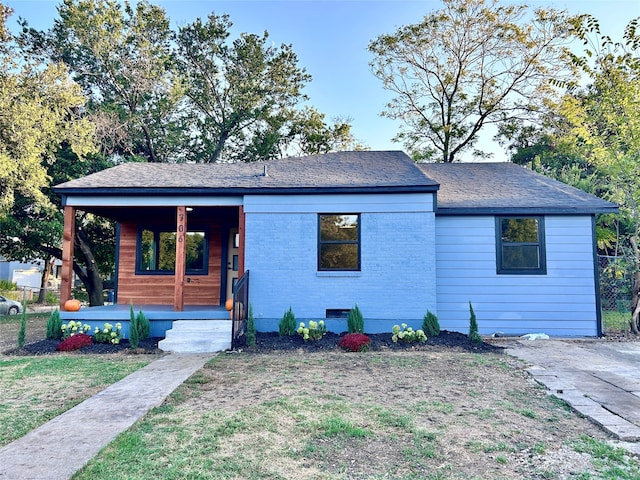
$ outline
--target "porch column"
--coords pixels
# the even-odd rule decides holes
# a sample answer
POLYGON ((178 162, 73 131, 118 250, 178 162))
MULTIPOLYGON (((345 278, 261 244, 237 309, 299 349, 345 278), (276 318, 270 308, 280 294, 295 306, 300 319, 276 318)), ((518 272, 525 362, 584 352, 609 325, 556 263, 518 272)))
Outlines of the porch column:
POLYGON ((245 269, 245 215, 244 211, 243 206, 239 206, 238 231, 238 235, 239 239, 238 246, 238 278, 241 278, 244 273, 245 269))
POLYGON ((71 298, 73 278, 73 259, 75 235, 75 215, 76 211, 75 207, 69 206, 64 206, 64 217, 62 255, 61 281, 60 288, 60 309, 63 310, 65 302, 71 298))
POLYGON ((187 221, 186 206, 178 206, 177 211, 176 251, 174 287, 174 311, 182 311, 184 307, 184 286, 186 267, 186 241, 187 221))

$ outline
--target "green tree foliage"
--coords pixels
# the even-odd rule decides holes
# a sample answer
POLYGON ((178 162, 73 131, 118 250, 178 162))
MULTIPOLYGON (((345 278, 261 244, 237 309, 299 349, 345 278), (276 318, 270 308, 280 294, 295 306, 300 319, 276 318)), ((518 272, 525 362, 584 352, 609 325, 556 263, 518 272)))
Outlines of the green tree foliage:
POLYGON ((404 125, 396 140, 403 141, 415 158, 452 163, 463 152, 473 147, 481 130, 488 125, 498 125, 516 120, 523 116, 532 119, 543 101, 553 93, 549 81, 559 80, 564 66, 562 50, 566 35, 566 15, 557 11, 539 9, 531 13, 525 5, 503 5, 494 0, 444 0, 444 8, 428 15, 419 23, 401 27, 393 34, 380 36, 368 45, 373 57, 371 64, 374 74, 382 81, 384 88, 396 94, 382 114, 388 118, 401 120, 404 125))
POLYGON ((32 199, 34 207, 40 209, 50 207, 48 199, 40 190, 48 184, 46 163, 54 161, 56 150, 66 143, 77 155, 82 156, 93 150, 93 126, 85 119, 81 118, 79 113, 85 103, 81 88, 69 79, 68 70, 63 64, 52 62, 41 63, 29 58, 21 58, 14 39, 6 27, 6 22, 12 10, 0 3, 0 113, 0 201, 0 218, 5 217, 13 205, 16 193, 32 199))
POLYGON ((631 328, 634 333, 640 333, 640 115, 640 36, 637 31, 640 17, 630 22, 626 28, 621 42, 613 42, 610 37, 602 34, 597 20, 585 14, 572 22, 572 32, 585 46, 584 55, 573 55, 573 60, 587 76, 590 83, 582 89, 573 84, 558 109, 567 125, 565 138, 573 140, 573 148, 596 168, 601 178, 606 179, 602 184, 606 190, 606 197, 620 206, 621 226, 620 248, 633 266, 633 282, 631 328))
POLYGON ((186 135, 181 127, 177 113, 182 96, 182 88, 179 80, 172 72, 171 32, 168 19, 164 10, 143 0, 133 5, 112 0, 65 0, 58 8, 58 16, 50 32, 38 32, 24 26, 22 40, 35 52, 66 64, 89 98, 88 108, 104 153, 126 157, 136 157, 155 162, 180 158, 178 150, 186 135))
POLYGON ((228 16, 211 14, 205 22, 200 19, 179 29, 175 37, 177 45, 177 64, 184 81, 189 102, 188 123, 195 132, 189 150, 194 161, 202 162, 263 160, 283 156, 296 139, 305 153, 317 153, 331 150, 342 142, 351 145, 350 126, 345 122, 338 122, 332 127, 326 125, 321 114, 310 108, 298 110, 297 106, 308 98, 301 91, 311 77, 299 66, 297 57, 290 45, 272 46, 266 32, 262 35, 244 33, 231 42, 229 38, 232 24, 228 16))

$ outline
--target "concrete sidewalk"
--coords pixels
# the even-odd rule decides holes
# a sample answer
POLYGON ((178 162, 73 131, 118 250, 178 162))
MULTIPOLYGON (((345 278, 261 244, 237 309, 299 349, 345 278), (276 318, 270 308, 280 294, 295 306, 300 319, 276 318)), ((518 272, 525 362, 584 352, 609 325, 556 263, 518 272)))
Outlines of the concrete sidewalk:
POLYGON ((531 365, 527 370, 538 382, 546 386, 550 394, 564 400, 578 412, 591 420, 623 443, 624 448, 640 456, 640 344, 636 342, 609 342, 598 339, 588 340, 545 339, 539 340, 517 339, 506 344, 508 354, 524 360, 531 365))
POLYGON ((0 480, 67 480, 119 434, 127 429, 151 409, 161 404, 165 398, 209 360, 213 354, 170 354, 159 359, 132 374, 24 436, 0 449, 0 480))

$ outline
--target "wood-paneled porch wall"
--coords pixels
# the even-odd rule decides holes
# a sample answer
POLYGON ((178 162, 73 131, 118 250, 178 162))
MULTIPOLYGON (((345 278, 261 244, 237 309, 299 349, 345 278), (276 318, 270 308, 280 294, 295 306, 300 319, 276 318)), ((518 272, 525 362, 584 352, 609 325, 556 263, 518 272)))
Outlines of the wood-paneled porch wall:
MULTIPOLYGON (((174 275, 135 275, 137 228, 137 223, 120 223, 120 241, 117 304, 128 304, 132 302, 136 304, 173 305, 174 297, 174 275)), ((184 305, 220 305, 222 237, 220 226, 212 223, 209 227, 209 256, 208 275, 186 275, 184 287, 184 305)))

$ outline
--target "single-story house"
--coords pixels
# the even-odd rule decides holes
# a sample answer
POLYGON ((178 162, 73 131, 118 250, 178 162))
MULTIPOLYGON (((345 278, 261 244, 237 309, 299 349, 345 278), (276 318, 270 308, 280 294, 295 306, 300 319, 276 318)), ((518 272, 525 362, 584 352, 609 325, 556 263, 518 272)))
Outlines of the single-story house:
MULTIPOLYGON (((63 199, 65 219, 61 304, 69 298, 75 211, 82 210, 114 220, 117 225, 115 304, 128 315, 130 304, 146 311, 156 335, 163 335, 182 320, 204 321, 204 311, 220 311, 229 318, 223 306, 240 281, 252 308, 257 331, 277 331, 280 319, 290 306, 299 321, 324 319, 330 331, 346 331, 346 312, 357 304, 365 318, 365 330, 370 333, 391 332, 392 325, 404 322, 418 329, 427 310, 437 314, 442 330, 469 332, 469 302, 473 305, 481 334, 518 334, 541 332, 557 336, 598 336, 601 332, 595 227, 595 214, 617 212, 616 205, 511 163, 416 164, 402 151, 357 151, 250 163, 216 164, 171 164, 127 163, 56 186, 63 199)), ((64 319, 92 319, 77 312, 62 312, 64 319)))

